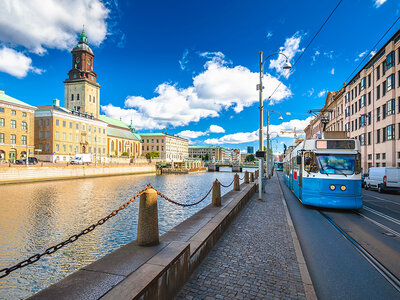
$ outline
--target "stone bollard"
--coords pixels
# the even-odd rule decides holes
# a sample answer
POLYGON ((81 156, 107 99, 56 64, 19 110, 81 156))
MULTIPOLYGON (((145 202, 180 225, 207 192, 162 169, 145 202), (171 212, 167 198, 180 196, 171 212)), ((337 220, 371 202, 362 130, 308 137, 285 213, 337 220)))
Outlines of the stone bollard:
POLYGON ((254 182, 254 174, 252 171, 250 174, 250 182, 254 182))
POLYGON ((221 186, 219 181, 217 180, 215 180, 213 184, 212 197, 212 205, 216 207, 220 207, 221 205, 221 186))
POLYGON ((247 171, 245 171, 244 178, 244 182, 245 184, 249 184, 249 172, 247 171))
POLYGON ((232 190, 236 191, 240 191, 239 175, 236 173, 234 176, 234 189, 232 190))
POLYGON ((139 212, 138 224, 137 235, 137 241, 138 245, 143 246, 151 246, 159 244, 159 237, 158 218, 157 197, 157 193, 154 189, 150 188, 143 193, 140 197, 139 212))

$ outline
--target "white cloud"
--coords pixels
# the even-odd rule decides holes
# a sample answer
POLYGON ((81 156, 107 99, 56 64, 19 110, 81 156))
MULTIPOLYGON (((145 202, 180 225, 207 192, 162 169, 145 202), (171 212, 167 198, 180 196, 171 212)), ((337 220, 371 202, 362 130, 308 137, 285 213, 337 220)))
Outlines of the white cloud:
POLYGON ((266 38, 269 39, 273 36, 273 34, 270 30, 269 32, 267 32, 266 38))
MULTIPOLYGON (((258 134, 259 130, 256 130, 252 132, 240 132, 226 135, 220 138, 207 139, 203 142, 214 145, 221 144, 237 144, 253 142, 259 140, 258 134)), ((296 127, 296 132, 300 132, 296 135, 305 135, 301 133, 313 118, 312 116, 311 116, 304 120, 294 119, 287 122, 284 122, 278 125, 270 125, 269 129, 270 133, 275 133, 279 134, 279 137, 293 137, 294 135, 290 133, 281 133, 281 131, 288 131, 293 132, 296 127)), ((266 127, 264 127, 264 133, 266 136, 266 127)))
POLYGON ((220 126, 216 125, 210 125, 209 130, 209 132, 214 133, 225 133, 225 129, 220 126))
MULTIPOLYGON (((162 83, 154 90, 157 95, 149 99, 138 96, 130 96, 125 100, 124 109, 109 104, 101 107, 108 117, 121 118, 126 122, 132 121, 137 129, 161 129, 171 125, 175 127, 183 126, 207 117, 218 117, 221 110, 232 108, 237 113, 241 112, 244 107, 248 107, 258 102, 258 93, 255 87, 259 79, 259 72, 253 72, 242 66, 230 67, 222 52, 205 52, 200 55, 209 59, 204 66, 204 71, 193 78, 193 84, 187 88, 180 88, 170 83, 162 83)), ((277 91, 270 100, 270 104, 278 103, 291 95, 291 90, 282 83, 277 91)), ((265 95, 270 95, 279 84, 279 80, 267 73, 264 77, 265 87, 265 95)))
POLYGON ((49 0, 32 0, 28 1, 20 0, 6 0, 0 2, 0 39, 3 43, 15 46, 22 46, 34 53, 38 54, 42 54, 46 52, 46 48, 53 48, 70 50, 76 41, 77 35, 82 29, 82 24, 86 25, 85 30, 91 43, 98 46, 106 37, 107 27, 105 20, 107 18, 109 11, 100 0, 71 0, 67 1, 49 0))
POLYGON ((312 57, 312 61, 315 62, 320 54, 320 53, 317 49, 312 57))
POLYGON ((314 94, 315 91, 314 88, 312 88, 306 92, 306 94, 309 98, 310 97, 314 94))
POLYGON ((323 97, 327 92, 328 91, 324 89, 322 90, 318 93, 318 97, 323 97))
POLYGON ((21 53, 6 47, 2 47, 4 48, 0 48, 0 72, 4 72, 9 74, 18 78, 22 78, 26 76, 29 71, 38 74, 42 74, 43 70, 33 67, 31 58, 28 57, 21 53))
POLYGON ((188 57, 187 59, 189 52, 189 50, 187 49, 185 49, 182 56, 181 60, 179 60, 179 62, 181 70, 185 70, 186 66, 188 62, 188 57))
POLYGON ((333 67, 330 73, 333 75, 335 74, 335 69, 333 67))
POLYGON ((375 4, 374 2, 375 7, 379 8, 377 7, 379 7, 387 1, 388 0, 374 0, 375 4))
MULTIPOLYGON (((292 60, 294 56, 298 53, 303 51, 305 49, 299 49, 300 43, 303 36, 298 32, 297 32, 291 37, 286 39, 284 46, 280 47, 278 52, 284 53, 288 58, 292 65, 293 64, 292 60)), ((282 55, 280 55, 275 59, 270 61, 270 63, 269 68, 274 69, 281 75, 287 78, 289 77, 291 72, 288 70, 284 70, 283 67, 286 62, 286 58, 282 55)))
POLYGON ((376 51, 372 50, 374 51, 370 51, 372 52, 370 54, 372 58, 376 53, 376 51))
POLYGON ((361 54, 358 54, 356 59, 353 61, 359 61, 359 59, 366 55, 368 51, 369 50, 364 50, 366 51, 359 53, 361 54))
POLYGON ((193 139, 197 138, 201 136, 207 135, 207 132, 198 131, 184 130, 186 131, 182 131, 176 135, 188 139, 193 139))

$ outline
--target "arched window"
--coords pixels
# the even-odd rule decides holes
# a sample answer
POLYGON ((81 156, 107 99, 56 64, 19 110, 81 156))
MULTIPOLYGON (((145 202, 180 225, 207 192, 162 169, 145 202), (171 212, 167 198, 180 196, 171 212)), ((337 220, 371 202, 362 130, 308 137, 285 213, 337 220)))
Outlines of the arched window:
POLYGON ((114 152, 114 141, 111 141, 111 152, 114 152))
POLYGON ((79 92, 77 95, 77 100, 79 100, 79 92))
POLYGON ((71 94, 71 99, 73 102, 74 98, 74 94, 71 94))
POLYGON ((121 142, 119 140, 119 150, 121 153, 121 142))
POLYGON ((89 95, 89 102, 91 102, 91 95, 89 95))
POLYGON ((95 103, 95 96, 93 96, 93 103, 95 103))

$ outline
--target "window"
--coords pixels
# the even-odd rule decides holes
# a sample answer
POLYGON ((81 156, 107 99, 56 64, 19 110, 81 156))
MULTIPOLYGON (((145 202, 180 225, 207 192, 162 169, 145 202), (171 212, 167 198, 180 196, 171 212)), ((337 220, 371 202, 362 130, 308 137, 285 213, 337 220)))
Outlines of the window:
POLYGON ((366 126, 366 115, 362 115, 360 118, 360 127, 362 127, 366 126))
POLYGON ((365 140, 365 134, 361 134, 360 137, 360 143, 362 146, 366 145, 365 140))
POLYGON ((376 163, 376 167, 380 167, 380 163, 376 163))
POLYGON ((69 128, 72 129, 73 127, 72 126, 72 122, 69 123, 69 128))
POLYGON ((368 87, 372 86, 371 85, 371 74, 369 74, 368 77, 368 87))
POLYGON ((25 113, 24 111, 22 114, 23 117, 26 117, 27 115, 26 111, 25 113))
MULTIPOLYGON (((5 122, 4 118, 0 118, 0 127, 4 127, 5 122)), ((400 102, 400 97, 399 100, 400 102)))
POLYGON ((91 132, 91 126, 88 126, 88 131, 91 132))
POLYGON ((372 154, 368 154, 368 160, 371 160, 372 158, 372 154))
POLYGON ((0 107, 0 113, 4 113, 4 108, 2 107, 0 107))
POLYGON ((395 56, 394 58, 394 53, 393 51, 389 53, 386 57, 386 69, 387 69, 391 68, 394 64, 395 56))
POLYGON ((380 158, 380 153, 377 153, 376 155, 376 159, 379 160, 380 158))
POLYGON ((16 127, 16 120, 11 120, 11 128, 15 129, 16 127))
POLYGON ((391 99, 393 100, 389 100, 386 104, 386 115, 389 116, 395 114, 395 99, 391 99))
POLYGON ((371 122, 372 116, 370 111, 366 117, 368 118, 368 125, 371 125, 372 120, 371 122))
POLYGON ((345 130, 346 132, 350 132, 350 122, 347 122, 345 126, 345 130))
POLYGON ((358 128, 357 118, 356 120, 355 118, 355 130, 359 129, 358 128))
POLYGON ((369 92, 368 95, 368 105, 372 104, 371 103, 371 92, 369 92))
POLYGON ((43 131, 39 131, 39 139, 42 139, 43 137, 43 131))
POLYGON ((12 115, 16 115, 16 111, 14 110, 12 110, 11 113, 12 115))
POLYGON ((382 142, 388 141, 387 140, 387 128, 386 127, 382 129, 382 142))
POLYGON ((79 98, 79 92, 77 95, 77 100, 81 100, 79 98))
POLYGON ((60 134, 57 130, 56 133, 56 139, 60 139, 60 134))
POLYGON ((0 133, 0 143, 4 143, 4 133, 0 133))
POLYGON ((380 67, 379 65, 376 69, 376 72, 377 80, 381 79, 380 78, 380 67))
POLYGON ((368 145, 371 145, 371 132, 368 132, 368 145))
POLYGON ((27 143, 27 136, 23 135, 22 134, 21 139, 22 145, 26 145, 27 143))
MULTIPOLYGON (((95 96, 93 96, 93 103, 95 103, 95 96)), ((100 148, 99 147, 99 149, 100 149, 100 148)), ((99 152, 100 152, 100 151, 99 150, 99 152)))
POLYGON ((66 121, 63 121, 63 127, 66 128, 66 121))
POLYGON ((22 131, 23 130, 27 130, 27 123, 23 121, 21 124, 22 131))
POLYGON ((79 124, 77 122, 76 126, 76 130, 79 130, 79 124))
POLYGON ((376 89, 376 94, 377 94, 376 98, 379 99, 380 99, 380 86, 378 85, 376 89))
POLYGON ((364 90, 366 87, 366 77, 364 77, 361 79, 360 86, 360 91, 364 90))
POLYGON ((15 134, 11 134, 10 137, 10 143, 12 144, 16 144, 16 135, 15 134))
POLYGON ((354 104, 352 104, 351 109, 351 113, 353 116, 354 112, 354 104))
POLYGON ((66 140, 66 133, 64 132, 62 133, 63 139, 64 140, 66 140))
POLYGON ((45 133, 45 137, 47 138, 51 138, 50 137, 49 131, 46 131, 45 133))
POLYGON ((72 145, 69 145, 69 153, 72 153, 72 145))
POLYGON ((394 140, 395 138, 395 126, 394 124, 392 125, 387 126, 387 140, 394 140))
POLYGON ((66 145, 64 143, 63 147, 63 151, 65 154, 66 150, 66 145))
POLYGON ((56 119, 56 126, 59 126, 59 121, 60 120, 56 119))
POLYGON ((345 101, 346 103, 350 102, 350 92, 347 92, 346 96, 345 97, 345 101))
POLYGON ((380 143, 380 129, 378 129, 377 132, 377 143, 380 143))
POLYGON ((385 75, 386 69, 386 62, 385 60, 382 64, 382 76, 385 75))
POLYGON ((91 95, 89 95, 89 102, 91 102, 91 95))
POLYGON ((387 91, 389 91, 395 87, 395 74, 390 74, 392 75, 388 76, 386 81, 387 91))
POLYGON ((387 86, 387 81, 384 81, 382 84, 382 96, 385 96, 386 92, 387 88, 386 90, 387 86))
POLYGON ((385 103, 382 107, 382 119, 385 119, 386 117, 386 111, 387 113, 386 109, 386 105, 385 103))
POLYGON ((48 119, 46 119, 46 126, 49 126, 50 124, 50 120, 48 119))
POLYGON ((361 107, 363 107, 367 105, 367 96, 366 95, 362 95, 361 98, 361 107))
POLYGON ((82 131, 85 131, 86 129, 86 128, 85 124, 82 124, 82 131))
POLYGON ((74 94, 71 94, 71 101, 75 100, 74 99, 74 94))
POLYGON ((386 153, 382 153, 382 159, 386 159, 386 153))
POLYGON ((377 121, 380 121, 380 108, 379 106, 376 110, 377 121))
MULTIPOLYGON (((69 141, 72 141, 73 140, 73 136, 72 133, 69 133, 69 141)), ((72 150, 71 149, 71 151, 72 151, 72 150)))

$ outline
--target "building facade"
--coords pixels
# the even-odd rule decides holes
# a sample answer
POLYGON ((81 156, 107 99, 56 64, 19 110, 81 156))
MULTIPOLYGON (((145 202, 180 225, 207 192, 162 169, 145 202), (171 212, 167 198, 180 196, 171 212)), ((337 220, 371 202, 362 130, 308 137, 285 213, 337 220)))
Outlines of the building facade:
POLYGON ((109 157, 119 157, 123 156, 136 159, 141 157, 141 139, 139 135, 134 132, 134 128, 128 126, 123 122, 119 120, 101 115, 99 119, 106 123, 107 123, 107 152, 109 157))
POLYGON ((77 154, 92 154, 92 161, 105 162, 107 157, 107 123, 95 118, 93 115, 83 114, 77 111, 72 111, 59 106, 59 100, 54 100, 53 105, 43 106, 39 106, 35 112, 35 148, 37 152, 37 156, 40 160, 53 162, 62 161, 68 162, 77 154))
POLYGON ((192 145, 194 146, 189 146, 189 157, 192 158, 202 158, 203 160, 207 160, 207 156, 209 161, 218 162, 224 162, 225 160, 225 148, 218 146, 196 146, 192 145))
POLYGON ((26 157, 27 147, 29 152, 28 155, 34 155, 34 114, 36 107, 30 105, 7 95, 6 95, 4 90, 0 90, 0 162, 9 161, 14 162, 18 159, 22 159, 26 157))
POLYGON ((159 153, 161 159, 167 161, 172 161, 177 162, 185 160, 189 157, 188 146, 189 141, 183 138, 165 133, 137 133, 141 136, 142 148, 142 155, 146 156, 145 155, 150 152, 154 151, 159 153))
POLYGON ((361 145, 362 167, 365 173, 369 167, 400 166, 400 29, 390 39, 349 82, 336 92, 328 93, 324 109, 330 111, 328 115, 329 121, 326 127, 326 131, 346 131, 349 138, 359 139, 361 145))

